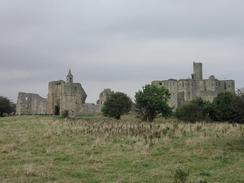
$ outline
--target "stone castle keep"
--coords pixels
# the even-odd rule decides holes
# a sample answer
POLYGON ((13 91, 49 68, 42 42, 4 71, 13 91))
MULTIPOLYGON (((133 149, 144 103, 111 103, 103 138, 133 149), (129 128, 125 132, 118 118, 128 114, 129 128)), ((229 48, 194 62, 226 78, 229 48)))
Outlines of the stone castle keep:
POLYGON ((235 81, 233 80, 219 80, 215 78, 216 77, 212 75, 207 79, 203 79, 202 63, 195 63, 194 61, 193 66, 193 73, 191 79, 181 79, 179 80, 173 79, 158 81, 152 81, 152 84, 158 86, 162 86, 166 88, 170 91, 171 97, 169 101, 169 105, 175 109, 183 104, 188 101, 190 101, 197 98, 201 98, 204 100, 209 101, 211 102, 219 93, 224 92, 228 92, 235 93, 235 81))
POLYGON ((81 114, 96 113, 100 112, 101 106, 104 102, 106 100, 107 96, 111 91, 110 89, 106 89, 100 94, 99 101, 97 105, 93 104, 89 104, 85 103, 87 96, 86 92, 85 92, 80 83, 73 83, 73 76, 70 70, 66 78, 66 82, 62 80, 49 82, 48 89, 48 95, 47 99, 41 97, 37 94, 19 92, 18 97, 16 110, 17 114, 21 115, 30 114, 41 114, 60 115, 66 111, 67 111, 69 116, 77 116, 81 114))
MULTIPOLYGON (((101 112, 102 106, 108 97, 113 91, 106 89, 100 93, 99 98, 96 104, 91 104, 85 103, 87 95, 80 83, 73 83, 73 76, 70 70, 66 78, 66 82, 62 80, 49 82, 48 89, 48 98, 43 98, 36 94, 19 92, 16 109, 17 114, 21 115, 30 114, 39 114, 60 115, 64 113, 64 112, 68 112, 68 115, 72 117, 77 116, 83 114, 92 114, 101 112)), ((179 79, 181 80, 172 79, 160 81, 152 81, 152 85, 154 85, 167 88, 171 92, 171 97, 169 101, 169 105, 175 109, 180 106, 186 102, 200 97, 204 100, 208 101, 212 101, 219 93, 229 91, 227 92, 235 93, 235 84, 234 80, 220 80, 216 79, 213 75, 207 79, 203 79, 202 63, 197 63, 193 62, 193 73, 191 79, 179 79)))

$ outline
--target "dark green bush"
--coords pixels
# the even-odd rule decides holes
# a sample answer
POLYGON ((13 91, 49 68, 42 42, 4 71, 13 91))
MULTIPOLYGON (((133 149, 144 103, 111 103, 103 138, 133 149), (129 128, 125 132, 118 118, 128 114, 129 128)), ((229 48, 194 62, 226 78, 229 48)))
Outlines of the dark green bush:
POLYGON ((244 123, 244 96, 242 95, 238 96, 232 93, 226 92, 225 93, 221 93, 216 97, 212 103, 206 102, 201 99, 197 99, 187 103, 176 110, 176 117, 181 120, 186 121, 194 122, 199 121, 203 121, 203 120, 207 121, 211 119, 213 121, 222 121, 233 122, 244 123))
POLYGON ((194 100, 190 102, 189 102, 178 108, 177 109, 175 114, 177 118, 183 121, 195 122, 198 121, 204 121, 209 120, 209 115, 212 111, 212 105, 208 102, 203 101, 201 98, 199 98, 194 100))
POLYGON ((107 100, 106 100, 102 109, 104 116, 112 117, 118 119, 120 119, 121 115, 122 115, 129 112, 131 108, 132 102, 130 98, 125 94, 120 92, 115 92, 117 93, 111 93, 113 94, 109 95, 107 100))
POLYGON ((9 100, 8 98, 0 96, 0 117, 3 117, 4 114, 8 114, 8 115, 12 113, 15 113, 16 109, 16 105, 9 100))
POLYGON ((214 100, 212 106, 213 104, 213 110, 210 114, 210 116, 213 120, 218 121, 224 121, 233 122, 244 123, 244 97, 242 96, 237 96, 234 94, 227 92, 226 93, 222 93, 217 96, 214 100))
POLYGON ((136 110, 138 114, 138 115, 143 121, 147 121, 152 122, 157 115, 160 115, 164 117, 171 115, 172 111, 167 102, 169 101, 170 95, 169 91, 165 88, 152 85, 147 85, 143 87, 142 92, 140 89, 135 95, 136 110))

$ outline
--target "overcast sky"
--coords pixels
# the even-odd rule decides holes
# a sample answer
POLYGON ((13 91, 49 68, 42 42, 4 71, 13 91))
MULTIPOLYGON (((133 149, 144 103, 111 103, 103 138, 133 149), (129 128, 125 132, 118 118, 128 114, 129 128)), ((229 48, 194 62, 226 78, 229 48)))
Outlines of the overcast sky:
POLYGON ((19 91, 38 93, 43 97, 47 97, 48 81, 64 79, 71 67, 75 82, 80 82, 88 95, 87 102, 95 102, 100 92, 105 88, 110 88, 117 91, 122 91, 133 97, 135 91, 153 80, 162 80, 170 78, 189 78, 192 71, 192 61, 203 62, 204 77, 214 74, 218 79, 235 79, 237 88, 244 87, 244 0, 239 0, 0 0, 0 95, 8 97, 15 102, 19 91))

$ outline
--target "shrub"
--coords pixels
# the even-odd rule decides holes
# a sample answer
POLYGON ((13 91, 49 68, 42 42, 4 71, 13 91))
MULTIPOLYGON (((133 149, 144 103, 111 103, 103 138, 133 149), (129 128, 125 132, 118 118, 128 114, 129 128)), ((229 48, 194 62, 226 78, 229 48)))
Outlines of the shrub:
POLYGON ((8 98, 0 96, 0 117, 3 117, 4 113, 7 114, 15 113, 16 107, 14 103, 10 102, 10 100, 8 98))
POLYGON ((244 97, 242 96, 237 96, 234 94, 227 92, 226 93, 222 93, 220 94, 214 99, 213 104, 213 111, 210 115, 213 120, 220 121, 224 121, 235 122, 244 123, 244 97))
POLYGON ((152 122, 156 116, 160 114, 161 116, 166 117, 170 115, 172 111, 171 110, 171 109, 167 103, 170 97, 170 93, 169 92, 166 88, 162 87, 158 87, 153 85, 147 85, 143 87, 142 92, 140 89, 135 95, 136 110, 138 114, 138 115, 143 121, 147 121, 152 122))
POLYGON ((115 92, 117 93, 111 93, 113 94, 109 95, 102 108, 102 111, 105 117, 106 116, 113 117, 113 118, 120 119, 121 115, 122 115, 129 112, 131 108, 132 102, 130 98, 125 94, 120 92, 115 92))
POLYGON ((183 121, 187 121, 192 122, 200 121, 209 120, 209 115, 212 111, 212 107, 211 103, 203 101, 201 98, 197 98, 199 99, 196 99, 183 105, 183 106, 177 108, 176 113, 175 113, 177 118, 183 121))

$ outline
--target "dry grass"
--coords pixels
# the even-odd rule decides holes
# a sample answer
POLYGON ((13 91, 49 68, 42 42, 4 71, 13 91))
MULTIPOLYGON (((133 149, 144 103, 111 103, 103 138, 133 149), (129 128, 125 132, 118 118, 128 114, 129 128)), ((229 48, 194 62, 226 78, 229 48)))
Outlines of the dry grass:
POLYGON ((125 116, 122 120, 118 121, 101 117, 84 117, 78 120, 67 120, 58 118, 43 116, 21 116, 23 117, 0 118, 0 178, 1 182, 173 182, 175 173, 179 166, 189 170, 188 182, 199 182, 203 180, 210 182, 244 182, 244 125, 221 123, 207 123, 201 122, 193 124, 189 123, 181 123, 173 119, 166 120, 162 119, 157 119, 155 123, 150 124, 141 122, 141 121, 131 116, 125 116))

